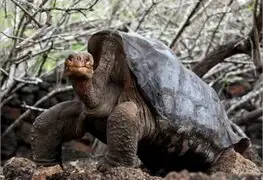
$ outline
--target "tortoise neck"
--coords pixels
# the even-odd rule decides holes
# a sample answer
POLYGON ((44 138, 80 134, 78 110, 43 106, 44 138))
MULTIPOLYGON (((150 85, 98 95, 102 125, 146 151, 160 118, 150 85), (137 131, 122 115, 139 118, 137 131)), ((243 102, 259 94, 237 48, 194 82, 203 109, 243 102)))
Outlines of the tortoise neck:
POLYGON ((92 94, 93 87, 92 83, 92 79, 75 78, 71 78, 71 80, 73 88, 82 102, 89 106, 93 106, 94 104, 94 102, 91 95, 89 94, 92 94))

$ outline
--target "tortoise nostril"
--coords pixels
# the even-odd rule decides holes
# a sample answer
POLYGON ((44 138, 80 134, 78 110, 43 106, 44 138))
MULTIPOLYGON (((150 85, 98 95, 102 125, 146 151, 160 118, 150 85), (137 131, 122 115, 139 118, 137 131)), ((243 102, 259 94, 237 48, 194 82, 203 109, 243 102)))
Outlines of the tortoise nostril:
POLYGON ((71 54, 70 56, 69 54, 68 61, 71 61, 69 62, 73 61, 74 56, 71 54))

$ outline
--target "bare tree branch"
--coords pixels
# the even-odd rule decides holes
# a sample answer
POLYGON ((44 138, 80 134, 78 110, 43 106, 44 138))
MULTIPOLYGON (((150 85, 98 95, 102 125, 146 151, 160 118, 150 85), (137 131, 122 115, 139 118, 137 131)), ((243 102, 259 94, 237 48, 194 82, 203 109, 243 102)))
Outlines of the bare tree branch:
POLYGON ((4 69, 0 68, 0 71, 10 78, 14 79, 16 81, 21 83, 32 84, 36 85, 42 82, 42 81, 43 80, 39 81, 40 79, 39 78, 35 80, 26 80, 14 77, 11 77, 4 69))
MULTIPOLYGON (((241 38, 239 39, 217 47, 214 51, 210 52, 207 56, 200 60, 200 62, 195 65, 192 69, 197 75, 201 77, 211 69, 212 67, 221 62, 225 59, 236 54, 240 54, 242 53, 246 54, 251 55, 252 45, 251 47, 250 39, 253 39, 254 30, 260 32, 262 28, 262 9, 259 14, 256 19, 257 19, 257 24, 256 28, 255 25, 249 34, 250 35, 246 38, 241 38)), ((258 38, 262 39, 262 35, 258 38)), ((257 69, 260 71, 261 67, 257 69)))
POLYGON ((43 26, 28 12, 23 6, 22 6, 17 2, 15 1, 17 0, 10 0, 19 7, 32 21, 34 21, 39 28, 43 26))
POLYGON ((20 4, 25 5, 36 10, 38 10, 38 9, 35 5, 30 2, 26 0, 14 0, 16 4, 20 4))
POLYGON ((145 18, 152 10, 158 3, 159 2, 155 2, 153 0, 151 6, 147 9, 142 17, 139 22, 136 28, 135 27, 135 31, 139 31, 138 30, 145 19, 145 18))
POLYGON ((192 17, 196 12, 200 6, 200 5, 203 1, 204 0, 199 0, 195 5, 191 11, 190 13, 185 20, 181 25, 177 33, 169 46, 171 49, 175 44, 176 42, 183 32, 187 26, 191 25, 189 24, 190 20, 192 17))
POLYGON ((40 108, 32 106, 30 106, 25 103, 21 105, 21 107, 32 110, 42 112, 46 111, 47 109, 40 108))
POLYGON ((261 17, 261 30, 258 30, 257 25, 258 21, 257 18, 258 0, 255 0, 254 2, 253 19, 253 27, 251 41, 252 39, 252 55, 253 61, 256 67, 258 68, 262 68, 263 62, 263 60, 261 58, 260 51, 260 47, 259 42, 262 37, 262 31, 261 33, 262 27, 262 13, 263 5, 261 2, 261 6, 259 6, 261 17))
POLYGON ((41 8, 40 10, 41 12, 50 11, 62 11, 66 12, 79 11, 77 12, 84 11, 89 11, 92 9, 90 7, 86 8, 63 8, 57 7, 54 7, 50 8, 41 8))
MULTIPOLYGON (((215 28, 215 29, 212 34, 211 39, 206 50, 205 51, 204 53, 206 56, 209 51, 211 47, 217 31, 218 31, 218 29, 220 26, 225 17, 228 12, 224 12, 221 16, 217 25, 215 28)), ((230 0, 228 4, 227 3, 227 7, 228 7, 232 4, 233 0, 230 0)))

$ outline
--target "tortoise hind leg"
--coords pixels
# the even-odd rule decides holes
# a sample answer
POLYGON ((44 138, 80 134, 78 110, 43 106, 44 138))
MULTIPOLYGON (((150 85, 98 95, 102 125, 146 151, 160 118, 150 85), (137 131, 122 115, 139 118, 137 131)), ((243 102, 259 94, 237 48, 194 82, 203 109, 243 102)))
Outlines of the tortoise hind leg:
POLYGON ((261 174, 261 173, 258 167, 251 161, 245 158, 240 154, 236 152, 232 149, 229 149, 222 153, 222 154, 212 167, 209 169, 209 173, 221 172, 230 173, 238 175, 257 175, 261 174))

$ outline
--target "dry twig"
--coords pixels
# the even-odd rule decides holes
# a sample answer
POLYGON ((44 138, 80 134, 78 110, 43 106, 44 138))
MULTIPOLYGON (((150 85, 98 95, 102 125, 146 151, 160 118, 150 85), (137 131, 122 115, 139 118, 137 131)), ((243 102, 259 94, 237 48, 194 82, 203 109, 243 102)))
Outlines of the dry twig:
POLYGON ((32 106, 27 105, 25 102, 21 105, 21 107, 32 110, 42 112, 46 111, 47 109, 40 108, 32 106))

